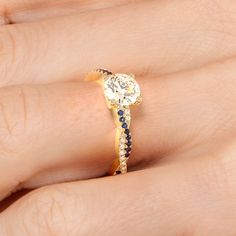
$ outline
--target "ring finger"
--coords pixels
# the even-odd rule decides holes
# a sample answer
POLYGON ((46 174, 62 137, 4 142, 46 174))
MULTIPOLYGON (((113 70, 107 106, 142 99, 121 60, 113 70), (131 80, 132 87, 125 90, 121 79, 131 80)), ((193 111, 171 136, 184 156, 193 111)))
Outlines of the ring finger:
MULTIPOLYGON (((79 82, 71 83, 25 86, 14 86, 0 89, 0 141, 1 147, 0 184, 1 198, 17 187, 30 187, 68 180, 88 178, 104 175, 108 170, 114 158, 114 126, 108 110, 105 106, 103 95, 100 87, 92 83, 79 82)), ((133 146, 133 155, 130 159, 129 165, 134 168, 156 163, 160 157, 171 157, 187 153, 188 157, 205 152, 219 143, 221 139, 236 132, 235 115, 235 107, 236 93, 233 85, 235 82, 235 60, 185 73, 177 74, 160 79, 139 80, 144 102, 133 113, 132 131, 134 135, 133 146), (209 101, 203 105, 202 101, 209 101)))

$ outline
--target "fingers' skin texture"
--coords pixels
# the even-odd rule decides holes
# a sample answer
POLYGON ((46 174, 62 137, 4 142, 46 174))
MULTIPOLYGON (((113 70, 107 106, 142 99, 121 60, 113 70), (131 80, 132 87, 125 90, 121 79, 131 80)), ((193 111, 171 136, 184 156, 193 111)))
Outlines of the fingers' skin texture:
POLYGON ((25 190, 21 190, 14 193, 13 194, 2 201, 1 200, 0 207, 0 213, 4 211, 6 209, 16 201, 21 198, 27 194, 31 191, 32 191, 34 190, 23 189, 25 190))
POLYGON ((135 172, 122 176, 106 178, 76 183, 58 185, 40 189, 30 194, 14 204, 0 216, 0 235, 15 236, 22 235, 47 236, 54 235, 61 236, 68 235, 72 236, 83 235, 163 235, 168 236, 177 235, 223 235, 232 236, 236 233, 235 229, 236 205, 235 197, 236 193, 235 156, 235 148, 233 153, 226 153, 232 157, 230 162, 223 162, 224 156, 220 158, 208 157, 201 157, 190 162, 182 162, 178 164, 171 164, 148 170, 135 172))
MULTIPOLYGON (((36 86, 19 86, 4 88, 0 90, 1 112, 1 172, 1 198, 16 187, 32 187, 69 180, 88 178, 104 175, 109 168, 114 158, 114 127, 113 120, 105 104, 101 88, 93 82, 64 83, 36 86)), ((129 166, 132 170, 155 164, 162 158, 167 160, 181 157, 191 158, 200 155, 205 155, 225 139, 236 135, 236 114, 235 105, 236 101, 235 82, 235 60, 207 67, 199 70, 176 74, 158 79, 138 80, 142 89, 143 102, 140 106, 133 109, 133 120, 131 129, 133 134, 133 154, 130 159, 129 166)))
POLYGON ((60 169, 67 170, 70 175, 62 174, 59 178, 70 180, 71 176, 81 174, 86 178, 93 177, 105 174, 114 159, 114 150, 113 146, 114 136, 113 122, 103 100, 102 90, 94 83, 90 83, 78 83, 28 87, 27 86, 7 88, 0 91, 1 109, 1 166, 0 164, 1 172, 1 197, 34 174, 46 169, 50 172, 52 167, 54 168, 55 176, 59 176, 60 169), (81 161, 80 166, 80 172, 77 167, 79 156, 81 161), (93 159, 96 154, 97 160, 93 159), (89 171, 88 172, 88 168, 93 168, 89 171))
MULTIPOLYGON (((184 218, 182 218, 176 207, 172 207, 175 200, 180 201, 179 197, 172 199, 173 194, 167 191, 172 188, 164 190, 162 185, 169 184, 169 179, 164 183, 160 183, 153 172, 146 174, 137 172, 133 174, 120 177, 102 179, 89 182, 85 182, 80 184, 76 183, 53 187, 51 190, 48 188, 40 190, 14 205, 0 217, 0 231, 2 235, 15 236, 14 228, 18 228, 18 234, 25 235, 25 234, 37 236, 40 235, 54 235, 63 236, 68 234, 72 236, 77 235, 142 235, 160 235, 173 235, 183 229, 184 218), (10 220, 13 227, 6 224, 10 220), (163 196, 163 190, 166 191, 166 196, 163 196), (15 213, 13 217, 13 212, 19 212, 19 216, 15 213), (171 223, 171 227, 166 227, 171 223), (25 212, 23 216, 21 212, 25 212), (29 226, 34 225, 34 227, 29 226)), ((177 186, 182 190, 178 183, 172 187, 177 186)))
POLYGON ((52 0, 48 1, 42 0, 29 0, 25 1, 19 0, 5 0, 0 2, 0 24, 4 25, 8 24, 12 24, 21 23, 32 21, 36 21, 49 18, 72 14, 74 13, 78 14, 78 13, 107 8, 123 5, 127 4, 131 2, 134 3, 139 1, 120 0, 106 1, 87 0, 83 1, 79 0, 62 0, 58 1, 52 0))
POLYGON ((218 5, 211 2, 193 1, 176 1, 149 1, 96 11, 32 23, 2 27, 0 31, 0 43, 1 47, 0 72, 1 80, 0 85, 30 83, 39 83, 77 79, 82 78, 89 70, 101 67, 106 67, 115 72, 125 72, 153 76, 196 67, 218 60, 234 56, 236 52, 235 29, 235 15, 233 9, 236 9, 236 1, 224 2, 218 5))

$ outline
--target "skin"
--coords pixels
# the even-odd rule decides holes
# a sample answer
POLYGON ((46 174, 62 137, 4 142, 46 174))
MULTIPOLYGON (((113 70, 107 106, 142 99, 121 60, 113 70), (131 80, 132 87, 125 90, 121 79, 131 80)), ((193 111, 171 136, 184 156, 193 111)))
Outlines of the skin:
POLYGON ((0 199, 3 200, 14 191, 27 188, 35 190, 14 202, 0 214, 0 235, 8 236, 97 235, 235 235, 236 203, 236 142, 235 138, 236 128, 236 72, 235 1, 183 1, 178 0, 168 1, 92 1, 27 1, 1 1, 2 23, 0 30, 0 173, 0 199), (133 153, 129 162, 130 172, 124 176, 104 177, 114 158, 114 123, 105 104, 101 88, 93 82, 84 82, 83 77, 91 69, 104 66, 115 72, 131 72, 135 74, 142 90, 143 102, 139 107, 134 108, 132 113, 133 153))

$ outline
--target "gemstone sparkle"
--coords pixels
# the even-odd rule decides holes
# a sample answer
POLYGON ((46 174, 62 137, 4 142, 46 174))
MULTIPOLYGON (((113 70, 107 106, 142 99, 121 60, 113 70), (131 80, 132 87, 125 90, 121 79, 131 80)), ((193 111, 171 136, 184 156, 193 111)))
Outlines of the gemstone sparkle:
POLYGON ((104 92, 107 99, 111 104, 126 106, 135 104, 140 96, 140 90, 139 86, 133 77, 129 75, 123 74, 117 74, 109 76, 105 81, 104 86, 104 92))

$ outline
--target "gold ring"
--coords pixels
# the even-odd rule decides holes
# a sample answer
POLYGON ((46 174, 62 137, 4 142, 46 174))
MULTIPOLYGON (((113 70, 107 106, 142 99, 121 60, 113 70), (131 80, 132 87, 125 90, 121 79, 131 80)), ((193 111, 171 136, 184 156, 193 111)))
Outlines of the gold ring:
POLYGON ((116 154, 116 159, 113 164, 109 174, 114 175, 127 173, 127 163, 131 153, 132 145, 132 139, 130 129, 131 119, 130 106, 140 104, 142 100, 139 86, 135 79, 135 76, 132 74, 114 74, 107 70, 101 69, 92 72, 87 76, 86 80, 92 80, 96 81, 101 84, 103 88, 104 94, 108 108, 112 111, 116 126, 116 140, 115 144, 116 154))

